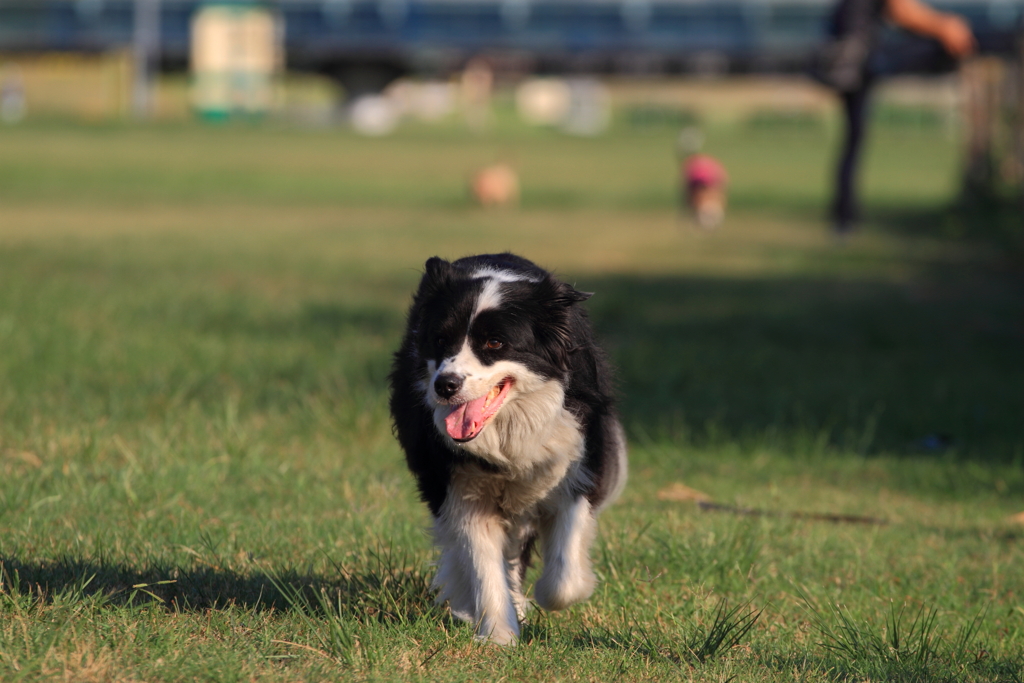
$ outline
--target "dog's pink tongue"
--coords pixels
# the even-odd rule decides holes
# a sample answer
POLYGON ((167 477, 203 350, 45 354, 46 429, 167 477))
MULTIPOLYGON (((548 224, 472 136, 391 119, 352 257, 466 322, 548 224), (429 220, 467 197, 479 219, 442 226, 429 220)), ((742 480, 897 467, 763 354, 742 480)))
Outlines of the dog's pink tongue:
POLYGON ((486 396, 457 406, 445 419, 447 432, 453 439, 466 440, 474 437, 481 429, 484 421, 483 408, 486 396))

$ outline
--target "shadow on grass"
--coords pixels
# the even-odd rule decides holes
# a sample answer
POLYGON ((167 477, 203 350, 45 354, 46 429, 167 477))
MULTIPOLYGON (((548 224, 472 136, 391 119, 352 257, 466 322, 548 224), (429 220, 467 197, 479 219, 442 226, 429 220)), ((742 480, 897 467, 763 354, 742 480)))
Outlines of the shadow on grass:
POLYGON ((634 438, 720 444, 736 442, 778 446, 795 453, 833 447, 858 453, 949 454, 981 460, 1011 462, 1024 456, 1024 393, 1018 390, 1024 383, 1024 313, 1019 282, 976 282, 961 275, 954 279, 935 278, 930 284, 908 285, 826 279, 731 279, 621 276, 580 280, 579 286, 598 293, 588 304, 599 333, 619 369, 625 423, 634 438))
MULTIPOLYGON (((341 663, 352 663, 358 642, 366 646, 365 626, 406 627, 423 620, 444 624, 446 631, 456 624, 447 609, 434 606, 429 583, 422 569, 408 569, 407 558, 382 550, 368 554, 378 562, 372 571, 352 572, 336 566, 337 578, 332 579, 291 571, 277 573, 256 571, 250 574, 210 567, 185 568, 154 565, 141 569, 106 561, 65 558, 50 562, 30 563, 0 555, 0 608, 10 601, 21 614, 40 604, 63 607, 85 603, 93 608, 157 606, 172 612, 201 612, 239 608, 249 611, 271 610, 288 613, 306 624, 320 652, 341 663)), ((683 668, 707 663, 724 655, 745 639, 762 613, 745 603, 733 608, 723 598, 702 619, 678 621, 673 618, 669 633, 631 619, 625 627, 616 629, 551 627, 545 613, 535 612, 524 626, 521 640, 525 644, 557 642, 577 650, 610 649, 683 668)), ((462 624, 459 629, 467 640, 473 631, 462 624)), ((422 561, 411 566, 427 567, 422 561)))
POLYGON ((1006 260, 1019 268, 1024 265, 1024 199, 1007 190, 1002 192, 966 192, 954 201, 941 206, 911 208, 891 206, 874 209, 871 213, 873 219, 887 232, 897 234, 959 239, 970 243, 990 246, 1000 250, 1006 260))
MULTIPOLYGON (((154 563, 139 567, 102 559, 63 558, 51 561, 26 562, 0 554, 0 593, 29 596, 44 602, 58 601, 67 596, 93 596, 110 605, 160 604, 172 611, 203 611, 237 606, 249 610, 273 610, 284 611, 296 609, 296 595, 325 596, 337 616, 361 622, 407 623, 435 611, 426 562, 415 562, 387 551, 369 554, 378 564, 370 570, 352 571, 337 566, 331 578, 292 569, 278 573, 255 567, 249 572, 206 566, 184 567, 154 563)), ((321 604, 318 596, 310 604, 321 604)))

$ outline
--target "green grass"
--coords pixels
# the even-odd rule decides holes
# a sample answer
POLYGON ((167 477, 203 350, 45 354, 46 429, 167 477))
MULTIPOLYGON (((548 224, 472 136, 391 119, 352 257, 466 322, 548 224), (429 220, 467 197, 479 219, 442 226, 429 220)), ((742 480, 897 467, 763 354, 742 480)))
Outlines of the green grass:
POLYGON ((733 210, 721 232, 700 234, 674 215, 672 131, 618 132, 604 139, 581 140, 507 127, 477 138, 452 129, 411 129, 384 141, 274 127, 83 127, 37 124, 0 129, 0 679, 77 681, 399 679, 477 680, 1020 681, 1024 678, 1024 530, 1004 520, 1024 508, 1024 302, 1019 264, 990 245, 950 238, 938 219, 955 190, 956 144, 939 131, 879 130, 869 154, 866 182, 869 225, 849 244, 833 245, 820 218, 834 137, 827 129, 711 131, 708 147, 730 166, 733 210), (471 630, 431 604, 429 523, 390 431, 384 377, 424 258, 506 249, 522 252, 596 294, 587 306, 619 370, 623 413, 631 445, 631 480, 621 501, 603 516, 594 555, 601 584, 591 601, 560 614, 532 612, 519 647, 503 650, 474 643, 471 630), (484 212, 467 205, 463 183, 474 164, 510 158, 523 176, 524 204, 519 211, 484 212), (743 516, 658 497, 673 482, 684 482, 725 505, 769 513, 743 516), (831 524, 788 513, 835 513, 880 518, 885 524, 831 524))

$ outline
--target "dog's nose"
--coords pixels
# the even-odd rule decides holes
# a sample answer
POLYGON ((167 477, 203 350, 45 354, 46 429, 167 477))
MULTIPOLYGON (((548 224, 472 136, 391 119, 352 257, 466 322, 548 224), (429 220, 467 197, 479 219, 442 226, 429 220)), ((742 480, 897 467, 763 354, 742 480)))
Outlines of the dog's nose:
POLYGON ((464 381, 464 377, 454 373, 443 373, 436 378, 434 384, 434 388, 437 395, 444 399, 451 399, 461 388, 464 381))

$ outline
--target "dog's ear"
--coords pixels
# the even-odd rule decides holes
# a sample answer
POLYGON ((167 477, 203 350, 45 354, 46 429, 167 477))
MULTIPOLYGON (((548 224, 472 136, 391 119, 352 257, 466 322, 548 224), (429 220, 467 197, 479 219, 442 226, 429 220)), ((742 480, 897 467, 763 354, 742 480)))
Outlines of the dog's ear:
POLYGON ((565 308, 569 307, 576 303, 582 302, 587 300, 593 296, 594 292, 582 292, 577 290, 569 284, 559 281, 553 278, 549 278, 541 284, 544 291, 543 296, 546 306, 550 308, 560 307, 565 308))
POLYGON ((591 298, 594 294, 594 292, 582 292, 575 289, 571 287, 569 287, 570 292, 569 296, 573 299, 573 302, 582 302, 587 300, 591 298))
POLYGON ((439 257, 435 256, 427 260, 425 264, 425 279, 432 280, 438 280, 445 279, 450 274, 452 266, 450 262, 439 257))
POLYGON ((454 270, 451 263, 439 257, 434 256, 426 261, 425 266, 424 274, 421 280, 418 291, 418 295, 428 295, 441 289, 450 281, 454 270))
POLYGON ((573 287, 550 276, 538 284, 540 300, 546 313, 545 320, 536 330, 538 337, 546 341, 544 345, 548 350, 552 362, 558 367, 567 368, 569 356, 579 341, 573 338, 573 320, 586 313, 572 311, 574 305, 590 298, 592 293, 578 291, 573 287))

